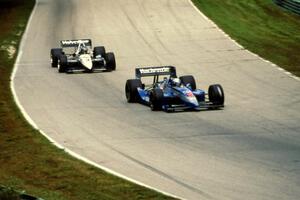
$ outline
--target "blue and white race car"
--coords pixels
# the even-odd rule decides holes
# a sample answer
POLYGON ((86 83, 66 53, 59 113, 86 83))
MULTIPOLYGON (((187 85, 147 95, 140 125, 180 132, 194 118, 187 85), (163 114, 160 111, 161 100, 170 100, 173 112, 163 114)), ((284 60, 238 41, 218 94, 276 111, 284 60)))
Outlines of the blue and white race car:
POLYGON ((136 68, 136 78, 127 80, 125 88, 126 98, 129 103, 133 103, 137 102, 148 105, 149 105, 152 111, 161 110, 167 111, 188 110, 217 109, 224 107, 224 92, 222 86, 218 84, 210 85, 208 89, 208 93, 200 89, 196 89, 196 83, 194 77, 190 75, 182 76, 177 79, 176 68, 172 66, 160 66, 158 67, 154 67, 136 68), (141 77, 153 77, 153 82, 147 85, 141 82, 141 77))

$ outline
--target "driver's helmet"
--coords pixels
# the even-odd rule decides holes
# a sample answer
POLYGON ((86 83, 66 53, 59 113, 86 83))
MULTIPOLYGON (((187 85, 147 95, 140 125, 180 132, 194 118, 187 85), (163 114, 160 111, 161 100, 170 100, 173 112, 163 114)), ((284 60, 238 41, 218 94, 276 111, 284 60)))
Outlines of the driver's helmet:
POLYGON ((181 82, 179 78, 172 78, 172 82, 171 82, 173 86, 175 86, 179 87, 181 84, 181 82))
POLYGON ((82 46, 80 52, 81 54, 85 54, 88 53, 88 48, 84 46, 82 46))

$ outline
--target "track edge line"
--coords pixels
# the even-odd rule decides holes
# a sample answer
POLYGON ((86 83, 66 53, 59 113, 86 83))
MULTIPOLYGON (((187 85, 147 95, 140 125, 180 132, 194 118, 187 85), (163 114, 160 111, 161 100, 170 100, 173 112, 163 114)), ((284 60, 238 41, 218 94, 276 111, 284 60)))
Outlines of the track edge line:
POLYGON ((133 183, 160 193, 164 195, 178 199, 185 200, 184 198, 175 195, 158 189, 154 187, 148 185, 131 178, 119 173, 104 166, 100 165, 93 161, 80 155, 65 147, 60 144, 53 139, 40 129, 39 128, 26 111, 19 100, 19 99, 16 93, 14 81, 18 67, 20 59, 23 53, 22 49, 27 38, 27 34, 32 21, 34 15, 36 11, 39 0, 35 0, 35 4, 28 21, 24 32, 19 45, 18 54, 16 60, 14 64, 12 73, 10 77, 10 88, 15 102, 20 111, 26 120, 33 128, 37 130, 45 137, 49 140, 51 144, 55 145, 58 148, 63 150, 70 155, 84 162, 102 170, 110 174, 118 177, 133 183))
POLYGON ((263 61, 267 63, 270 63, 271 65, 276 67, 279 71, 283 71, 284 74, 293 79, 297 81, 300 81, 300 77, 297 76, 288 71, 281 67, 264 58, 263 58, 257 54, 250 51, 240 44, 235 40, 232 38, 219 27, 215 22, 210 19, 203 13, 200 10, 192 1, 193 0, 188 0, 189 2, 198 13, 206 20, 211 23, 218 28, 218 30, 222 32, 224 36, 228 38, 232 41, 239 47, 243 49, 249 53, 250 53, 256 56, 263 61))

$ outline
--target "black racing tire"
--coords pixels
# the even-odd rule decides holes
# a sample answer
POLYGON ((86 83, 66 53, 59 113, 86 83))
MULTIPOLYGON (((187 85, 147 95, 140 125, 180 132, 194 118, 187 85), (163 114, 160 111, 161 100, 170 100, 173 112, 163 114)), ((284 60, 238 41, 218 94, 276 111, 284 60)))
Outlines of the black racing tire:
POLYGON ((213 84, 215 85, 210 85, 208 90, 209 100, 213 105, 220 105, 220 106, 224 105, 225 96, 224 95, 224 91, 221 85, 219 84, 213 84))
POLYGON ((179 77, 180 79, 182 84, 186 86, 188 85, 186 84, 190 84, 192 90, 195 90, 196 88, 196 83, 194 77, 191 75, 188 75, 179 77))
POLYGON ((137 89, 138 87, 142 88, 142 83, 140 79, 130 79, 126 81, 125 89, 125 93, 126 97, 128 103, 135 103, 139 101, 140 99, 137 89))
POLYGON ((150 101, 150 107, 152 111, 158 111, 162 110, 163 94, 163 93, 162 89, 156 88, 151 91, 150 96, 149 103, 150 101))
POLYGON ((93 54, 94 58, 99 55, 104 58, 106 54, 106 51, 104 46, 96 46, 98 47, 94 47, 93 54))
POLYGON ((116 64, 115 57, 114 53, 110 52, 108 52, 105 57, 106 65, 106 67, 108 71, 112 71, 116 70, 116 64))
POLYGON ((63 50, 60 48, 54 48, 50 50, 50 54, 51 64, 52 67, 56 67, 57 69, 58 61, 59 58, 62 54, 63 56, 63 50))
POLYGON ((67 70, 68 63, 67 56, 65 55, 61 55, 58 60, 58 72, 61 73, 66 72, 67 70))

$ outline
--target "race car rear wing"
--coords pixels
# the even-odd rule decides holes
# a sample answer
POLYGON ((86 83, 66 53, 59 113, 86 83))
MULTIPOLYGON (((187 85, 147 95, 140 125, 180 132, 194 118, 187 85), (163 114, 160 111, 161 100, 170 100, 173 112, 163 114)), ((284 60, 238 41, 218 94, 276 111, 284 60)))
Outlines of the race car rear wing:
POLYGON ((76 47, 79 45, 77 44, 84 43, 85 45, 86 46, 90 46, 91 48, 92 44, 92 43, 91 39, 78 39, 76 40, 62 40, 60 41, 61 45, 62 48, 71 47, 76 47))
POLYGON ((136 74, 136 78, 140 79, 142 77, 150 76, 167 75, 171 75, 169 76, 175 78, 177 77, 176 72, 176 68, 173 66, 159 66, 157 67, 150 67, 136 68, 135 70, 136 74))

